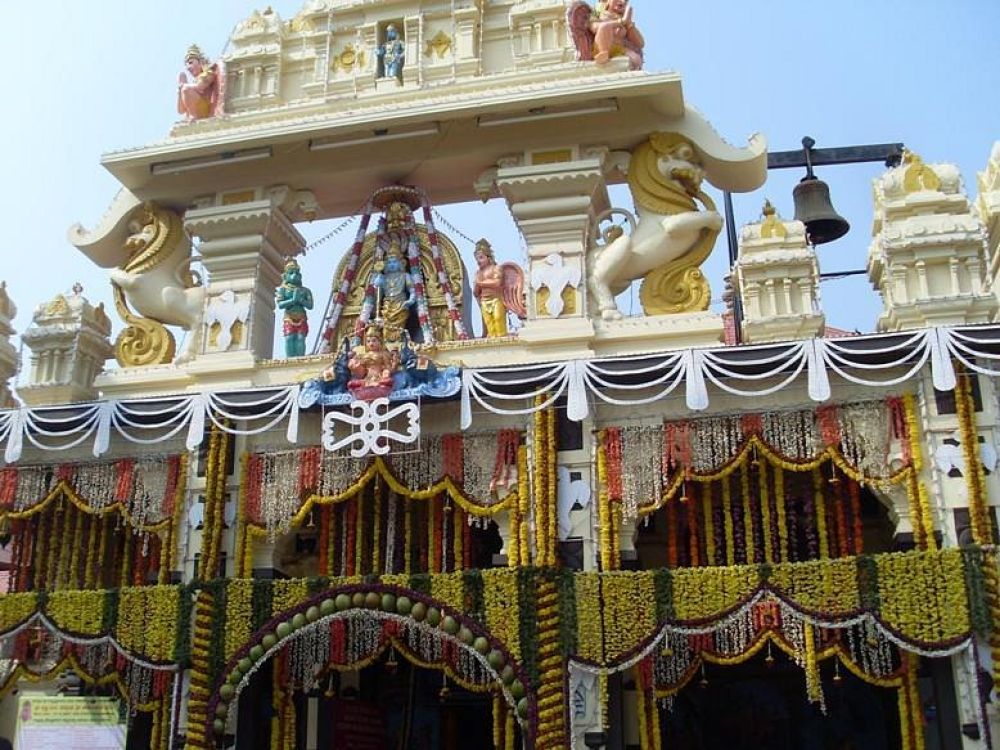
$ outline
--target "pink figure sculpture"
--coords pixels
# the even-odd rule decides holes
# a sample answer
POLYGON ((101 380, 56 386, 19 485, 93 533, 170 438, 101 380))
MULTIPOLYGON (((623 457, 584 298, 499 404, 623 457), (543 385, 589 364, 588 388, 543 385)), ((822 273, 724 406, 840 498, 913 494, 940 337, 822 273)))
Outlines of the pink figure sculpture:
POLYGON ((598 3, 596 10, 583 0, 575 0, 567 9, 567 22, 576 48, 578 60, 592 60, 599 64, 605 64, 614 57, 628 56, 630 70, 640 70, 643 65, 644 39, 635 25, 631 6, 624 0, 608 0, 598 3))
POLYGON ((385 348, 381 332, 373 325, 365 332, 364 345, 355 349, 348 360, 348 367, 352 377, 347 384, 348 391, 358 400, 370 401, 387 396, 393 389, 393 375, 399 364, 395 353, 385 348))
POLYGON ((183 115, 186 121, 192 121, 222 114, 224 97, 222 90, 224 79, 221 63, 211 63, 203 54, 197 45, 191 45, 185 56, 185 66, 188 74, 180 73, 178 85, 177 108, 179 114, 183 115))

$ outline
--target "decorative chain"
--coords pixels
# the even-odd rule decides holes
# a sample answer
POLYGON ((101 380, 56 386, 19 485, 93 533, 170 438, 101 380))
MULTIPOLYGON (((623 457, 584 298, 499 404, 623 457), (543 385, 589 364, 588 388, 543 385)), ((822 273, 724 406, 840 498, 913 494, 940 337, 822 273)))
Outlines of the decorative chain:
POLYGON ((324 244, 340 233, 348 226, 359 218, 360 213, 360 209, 345 219, 331 231, 319 238, 309 243, 303 251, 303 255, 307 254, 311 251, 324 244))
POLYGON ((435 208, 432 208, 432 212, 435 218, 435 220, 446 226, 451 233, 460 237, 471 245, 475 245, 476 241, 457 228, 435 208))

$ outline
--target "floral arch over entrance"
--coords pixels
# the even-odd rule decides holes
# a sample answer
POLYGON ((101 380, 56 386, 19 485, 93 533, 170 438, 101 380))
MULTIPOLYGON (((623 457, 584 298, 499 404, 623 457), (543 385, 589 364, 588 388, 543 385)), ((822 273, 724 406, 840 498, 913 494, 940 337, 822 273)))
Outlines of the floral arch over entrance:
POLYGON ((512 655, 507 645, 489 633, 481 623, 427 594, 411 589, 382 583, 356 584, 331 588, 275 615, 254 633, 229 659, 212 689, 206 709, 205 737, 224 734, 230 709, 254 673, 285 648, 310 638, 309 656, 338 669, 360 669, 372 663, 389 648, 394 648, 415 666, 441 670, 464 688, 482 691, 494 689, 520 723, 529 747, 537 720, 536 694, 526 668, 512 655))

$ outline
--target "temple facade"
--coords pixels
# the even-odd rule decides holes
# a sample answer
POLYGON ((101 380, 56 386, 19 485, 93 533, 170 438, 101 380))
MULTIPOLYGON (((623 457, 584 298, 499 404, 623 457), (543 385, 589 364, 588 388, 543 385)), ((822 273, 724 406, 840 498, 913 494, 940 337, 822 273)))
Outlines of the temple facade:
MULTIPOLYGON (((103 215, 68 229, 69 247, 109 271, 115 310, 91 304, 79 284, 39 304, 15 348, 13 291, 0 284, 0 584, 0 733, 31 749, 61 701, 102 700, 115 748, 267 750, 485 748, 507 750, 809 747, 899 750, 991 748, 1000 726, 994 683, 1000 676, 1000 571, 997 554, 1000 315, 1000 142, 968 195, 957 169, 906 151, 876 179, 867 273, 884 306, 870 334, 843 335, 819 295, 820 271, 810 227, 769 205, 737 232, 725 313, 711 311, 712 287, 700 267, 728 230, 710 191, 751 192, 767 182, 768 141, 760 134, 732 146, 685 100, 679 74, 644 70, 643 9, 615 0, 590 5, 580 0, 310 0, 289 20, 267 7, 237 24, 220 60, 188 48, 176 101, 178 122, 161 141, 102 156, 121 188, 103 215), (467 237, 442 218, 437 207, 474 199, 504 201, 525 248, 517 262, 499 259, 489 237, 467 237), (307 249, 332 253, 330 279, 305 278, 298 259, 307 249), (334 231, 309 245, 302 223, 346 216, 334 231), (619 295, 636 285, 642 312, 626 314, 619 295)), ((97 725, 60 712, 66 747, 97 725)))

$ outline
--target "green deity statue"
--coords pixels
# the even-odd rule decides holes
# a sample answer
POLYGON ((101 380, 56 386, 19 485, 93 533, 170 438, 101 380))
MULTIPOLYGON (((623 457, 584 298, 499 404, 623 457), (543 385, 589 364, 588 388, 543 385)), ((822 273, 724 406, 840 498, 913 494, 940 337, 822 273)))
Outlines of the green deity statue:
POLYGON ((314 304, 311 290, 303 286, 300 265, 294 260, 290 260, 286 265, 282 278, 283 282, 275 291, 275 299, 278 309, 284 310, 283 333, 285 341, 285 354, 288 358, 304 356, 308 331, 307 311, 312 309, 314 304))

